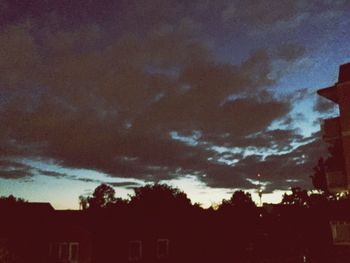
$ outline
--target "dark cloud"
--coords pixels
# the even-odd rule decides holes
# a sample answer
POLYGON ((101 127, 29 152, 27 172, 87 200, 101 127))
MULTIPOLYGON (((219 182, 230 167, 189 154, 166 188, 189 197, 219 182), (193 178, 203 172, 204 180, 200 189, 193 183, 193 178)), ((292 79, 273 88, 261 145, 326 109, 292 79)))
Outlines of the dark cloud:
POLYGON ((292 146, 291 147, 292 143, 299 143, 303 138, 298 129, 288 130, 277 129, 264 131, 245 139, 247 143, 246 146, 250 146, 270 149, 274 150, 281 151, 291 150, 292 146))
POLYGON ((316 102, 314 106, 314 110, 320 113, 326 114, 324 113, 330 113, 335 110, 336 106, 336 104, 335 103, 331 101, 326 99, 319 96, 318 96, 316 100, 316 102))
POLYGON ((305 52, 305 48, 301 45, 296 44, 292 43, 294 44, 288 44, 280 47, 277 51, 277 55, 281 58, 285 59, 287 61, 292 61, 296 59, 301 57, 305 52))
POLYGON ((256 174, 260 173, 262 175, 261 180, 268 183, 266 191, 272 191, 275 189, 283 189, 287 190, 291 185, 290 180, 298 180, 297 184, 302 187, 308 189, 312 188, 311 182, 308 177, 312 174, 312 168, 316 165, 319 158, 328 154, 324 143, 319 139, 319 135, 316 134, 307 139, 312 141, 307 142, 288 153, 282 154, 272 154, 264 158, 258 155, 249 156, 239 161, 231 170, 231 174, 223 178, 219 187, 232 187, 231 181, 234 176, 241 176, 244 178, 249 178, 253 180, 257 180, 256 174))
POLYGON ((256 1, 252 0, 246 1, 225 1, 227 9, 223 10, 223 13, 230 13, 231 17, 223 16, 226 21, 244 21, 250 25, 259 28, 265 27, 267 29, 273 26, 282 29, 294 28, 299 26, 306 20, 310 20, 318 18, 319 23, 322 16, 326 19, 328 13, 332 12, 333 16, 327 18, 333 18, 343 10, 349 7, 349 3, 345 1, 339 1, 335 2, 326 0, 315 0, 306 2, 301 0, 294 1, 292 0, 286 0, 278 1, 269 0, 257 3, 256 1), (231 12, 226 11, 231 9, 231 12))
MULTIPOLYGON (((228 6, 231 10, 233 9, 237 12, 232 12, 231 21, 244 21, 246 23, 251 26, 256 27, 271 25, 280 21, 287 21, 292 19, 299 13, 298 6, 298 1, 282 0, 284 1, 264 1, 258 3, 254 1, 234 1, 234 3, 230 3, 230 1, 226 1, 228 6)), ((228 11, 223 10, 223 13, 228 11)), ((226 20, 230 21, 228 20, 226 15, 226 20)))
POLYGON ((19 170, 9 170, 11 171, 4 170, 0 170, 0 178, 9 179, 19 179, 32 176, 30 175, 32 174, 27 172, 29 171, 19 170))
MULTIPOLYGON (((304 142, 304 137, 300 134, 300 130, 294 128, 292 129, 265 129, 255 133, 244 136, 236 136, 233 134, 227 134, 224 136, 204 136, 203 139, 209 141, 214 145, 231 148, 236 147, 244 149, 248 147, 262 150, 266 151, 270 150, 277 151, 287 151, 293 148, 292 143, 296 144, 304 142)), ((238 159, 242 157, 239 153, 234 159, 238 159)), ((236 156, 234 154, 230 153, 232 156, 236 156)))
MULTIPOLYGON (((41 56, 37 74, 32 74, 35 82, 28 82, 26 86, 19 86, 23 90, 32 89, 30 96, 14 95, 3 106, 0 118, 10 138, 14 143, 20 155, 54 159, 66 166, 95 169, 117 176, 142 178, 146 180, 168 179, 179 176, 187 172, 204 171, 212 152, 204 147, 192 147, 171 139, 169 133, 174 130, 181 132, 197 130, 204 134, 209 133, 219 136, 227 132, 240 137, 266 128, 273 120, 280 118, 290 110, 289 102, 275 99, 269 92, 261 90, 275 82, 268 75, 271 69, 271 56, 265 51, 255 52, 240 65, 220 64, 213 61, 205 47, 187 34, 182 26, 159 34, 153 33, 142 42, 134 37, 126 36, 105 47, 95 46, 96 36, 91 28, 49 34, 47 43, 45 56, 41 56), (240 98, 233 100, 229 98, 236 94, 243 94, 240 98), (165 53, 157 58, 155 51, 165 53), (170 48, 174 54, 165 55, 170 48), (185 40, 175 44, 175 39, 185 40), (254 97, 249 93, 259 91, 254 97), (24 146, 27 151, 20 151, 24 146)), ((220 166, 215 168, 221 171, 226 169, 220 166)), ((22 63, 27 65, 31 68, 32 63, 22 63)), ((24 28, 26 35, 31 32, 24 28)), ((36 55, 33 63, 37 63, 36 55)))
POLYGON ((21 25, 15 25, 7 27, 0 32, 0 69, 2 73, 0 79, 0 84, 2 92, 5 90, 9 89, 13 90, 25 86, 36 84, 34 80, 38 73, 36 68, 40 62, 38 47, 36 46, 34 38, 30 33, 30 26, 25 24, 21 25))
POLYGON ((9 179, 20 179, 28 177, 30 177, 33 175, 33 171, 34 169, 32 167, 19 162, 8 160, 0 160, 0 178, 9 179))
POLYGON ((70 176, 70 179, 79 181, 83 182, 92 183, 102 183, 102 181, 100 180, 95 179, 87 178, 76 176, 70 176))
POLYGON ((115 187, 123 187, 129 189, 133 189, 141 186, 143 186, 139 184, 134 182, 111 182, 113 183, 108 183, 111 185, 115 187))
POLYGON ((311 90, 306 88, 296 89, 290 96, 289 94, 289 98, 293 103, 297 103, 307 99, 312 98, 316 96, 316 92, 315 90, 311 90))
MULTIPOLYGON (((282 76, 273 74, 276 60, 288 63, 305 55, 306 50, 301 44, 279 43, 268 49, 254 50, 245 58, 234 64, 217 60, 215 45, 208 40, 208 35, 229 33, 218 30, 221 25, 237 20, 245 21, 250 33, 258 26, 273 25, 280 22, 294 20, 306 12, 305 17, 315 12, 311 5, 298 1, 264 1, 257 4, 253 1, 172 1, 75 1, 62 5, 55 2, 51 7, 46 2, 40 4, 29 1, 6 1, 0 38, 0 89, 0 119, 2 126, 0 133, 0 157, 33 157, 54 160, 62 166, 91 169, 104 172, 112 176, 143 179, 149 181, 178 178, 192 173, 211 186, 251 188, 252 184, 245 179, 264 169, 276 187, 286 187, 285 180, 294 176, 293 171, 306 174, 308 168, 302 168, 296 160, 305 154, 298 150, 292 150, 291 143, 301 143, 303 139, 298 130, 268 129, 274 121, 283 121, 289 113, 296 98, 277 98, 272 88, 282 76), (195 131, 200 134, 193 145, 171 137, 173 131, 187 136, 195 131), (264 159, 260 156, 244 156, 245 147, 274 152, 264 159), (238 153, 215 151, 214 146, 240 148, 238 153), (292 151, 288 154, 274 155, 277 151, 292 151), (229 164, 225 161, 240 160, 237 164, 229 164), (208 26, 209 20, 216 21, 215 25, 208 26)), ((67 176, 56 172, 38 171, 43 175, 59 177, 67 176)), ((19 175, 27 173, 25 169, 14 169, 19 175)), ((310 142, 310 149, 305 146, 306 156, 313 146, 310 142)), ((134 184, 121 184, 126 187, 134 184)), ((232 24, 232 33, 236 30, 232 24)))
POLYGON ((57 178, 61 178, 69 176, 67 174, 51 171, 44 170, 38 169, 37 168, 37 172, 41 175, 57 178))

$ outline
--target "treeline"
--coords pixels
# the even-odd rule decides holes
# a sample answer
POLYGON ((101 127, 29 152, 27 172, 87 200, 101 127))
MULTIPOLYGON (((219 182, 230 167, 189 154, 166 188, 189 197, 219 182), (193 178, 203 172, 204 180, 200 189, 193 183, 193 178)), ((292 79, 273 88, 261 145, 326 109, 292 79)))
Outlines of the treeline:
POLYGON ((240 190, 233 192, 232 196, 216 207, 204 209, 198 204, 192 204, 186 194, 178 189, 162 184, 147 185, 134 189, 134 194, 128 199, 116 198, 113 187, 101 183, 90 196, 80 196, 81 206, 94 223, 99 222, 102 226, 109 220, 135 220, 141 224, 145 224, 154 228, 172 228, 175 232, 182 233, 183 238, 178 238, 180 243, 189 240, 193 255, 202 257, 200 262, 223 262, 232 258, 234 262, 263 262, 263 258, 269 262, 330 262, 336 253, 332 245, 332 235, 330 225, 330 221, 340 216, 350 218, 350 200, 349 195, 334 195, 329 193, 304 190, 298 187, 293 188, 291 192, 284 195, 280 203, 258 207, 252 199, 250 193, 240 190))
MULTIPOLYGON (((106 208, 129 206, 130 207, 152 207, 160 209, 175 207, 188 207, 202 208, 199 203, 192 204, 191 201, 183 191, 165 184, 150 184, 134 189, 134 194, 129 196, 129 199, 125 199, 116 197, 116 193, 113 187, 107 184, 102 183, 94 189, 93 193, 89 195, 79 195, 79 205, 81 210, 92 210, 106 208)), ((285 193, 280 203, 275 205, 283 205, 305 207, 324 207, 337 204, 348 205, 350 209, 350 193, 332 193, 325 191, 304 190, 299 187, 293 187, 290 193, 285 193)), ((221 204, 214 205, 208 210, 222 210, 230 207, 241 208, 258 208, 252 199, 251 194, 240 190, 236 190, 229 199, 222 200, 221 204)), ((0 204, 8 204, 8 205, 28 202, 27 200, 10 195, 0 197, 0 204)))
MULTIPOLYGON (((80 209, 84 210, 117 207, 123 206, 138 207, 152 207, 160 209, 165 209, 175 207, 180 207, 187 208, 192 207, 199 208, 201 207, 199 203, 192 204, 191 201, 183 191, 165 184, 150 184, 134 189, 134 193, 129 199, 115 198, 115 191, 112 186, 105 184, 100 184, 91 195, 85 196, 81 195, 79 198, 80 209)), ((212 207, 209 209, 218 209, 230 206, 240 208, 246 207, 247 208, 255 208, 256 206, 252 198, 250 193, 240 190, 233 193, 230 199, 221 201, 223 202, 217 207, 212 207)))
MULTIPOLYGON (((82 210, 97 209, 111 207, 131 206, 132 207, 152 207, 162 209, 174 207, 190 207, 201 208, 200 203, 191 204, 190 200, 184 192, 178 189, 165 184, 150 184, 134 189, 134 194, 128 199, 116 198, 114 188, 107 184, 100 184, 91 195, 83 196, 79 196, 79 205, 82 210)), ((327 191, 304 190, 299 187, 293 187, 290 193, 285 193, 281 201, 278 205, 297 206, 306 208, 311 207, 320 207, 335 204, 348 204, 350 209, 350 195, 347 193, 339 193, 335 194, 327 191)), ((258 208, 252 199, 251 194, 242 190, 236 190, 229 199, 224 199, 220 204, 210 207, 209 210, 222 210, 230 207, 241 208, 258 208)))

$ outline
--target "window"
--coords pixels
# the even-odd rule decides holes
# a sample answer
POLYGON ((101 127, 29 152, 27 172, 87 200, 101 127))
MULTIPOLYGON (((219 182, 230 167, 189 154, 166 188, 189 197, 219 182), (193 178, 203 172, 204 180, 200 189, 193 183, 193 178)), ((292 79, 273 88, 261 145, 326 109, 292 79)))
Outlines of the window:
POLYGON ((345 245, 350 245, 350 222, 338 221, 332 221, 331 223, 331 227, 333 239, 334 244, 345 245))
POLYGON ((9 262, 11 257, 8 244, 8 240, 6 239, 0 238, 0 262, 9 262))
POLYGON ((136 261, 141 259, 142 257, 142 242, 138 240, 133 240, 129 242, 129 258, 128 256, 129 261, 136 261))
POLYGON ((78 243, 70 243, 70 261, 73 263, 73 262, 77 262, 78 260, 78 243))
POLYGON ((157 258, 164 258, 168 257, 169 253, 169 240, 167 239, 158 239, 157 242, 157 258))
POLYGON ((49 254, 51 258, 58 261, 58 262, 73 263, 78 263, 78 259, 79 243, 75 242, 55 242, 50 244, 49 254))
POLYGON ((68 261, 69 257, 69 243, 60 243, 59 248, 59 259, 60 261, 64 261, 64 262, 68 261))

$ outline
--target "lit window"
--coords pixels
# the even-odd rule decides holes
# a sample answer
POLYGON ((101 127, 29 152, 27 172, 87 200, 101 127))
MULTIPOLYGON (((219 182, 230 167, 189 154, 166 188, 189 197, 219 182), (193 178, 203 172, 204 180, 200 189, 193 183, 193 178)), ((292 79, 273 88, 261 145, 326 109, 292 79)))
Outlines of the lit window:
POLYGON ((142 257, 142 242, 138 240, 134 240, 129 242, 129 258, 128 256, 129 261, 136 261, 141 259, 142 257))
POLYGON ((169 240, 167 239, 158 239, 157 242, 157 258, 164 258, 168 257, 169 253, 169 240))

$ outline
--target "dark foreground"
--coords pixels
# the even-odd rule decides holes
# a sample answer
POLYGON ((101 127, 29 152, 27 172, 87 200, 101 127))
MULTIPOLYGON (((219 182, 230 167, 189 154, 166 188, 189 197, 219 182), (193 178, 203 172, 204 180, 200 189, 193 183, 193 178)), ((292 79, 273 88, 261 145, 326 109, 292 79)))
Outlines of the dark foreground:
POLYGON ((350 239, 350 228, 346 222, 350 210, 343 207, 309 207, 289 205, 276 205, 263 208, 229 208, 216 211, 211 209, 205 210, 198 207, 156 208, 129 207, 123 205, 101 209, 81 211, 56 211, 47 203, 25 203, 14 206, 0 206, 0 262, 71 263, 148 262, 252 262, 328 262, 332 263, 349 262, 350 252, 348 246, 350 239))

